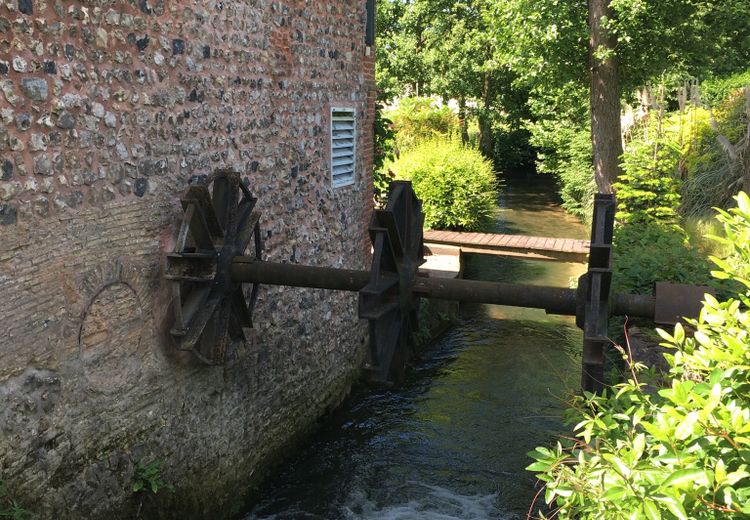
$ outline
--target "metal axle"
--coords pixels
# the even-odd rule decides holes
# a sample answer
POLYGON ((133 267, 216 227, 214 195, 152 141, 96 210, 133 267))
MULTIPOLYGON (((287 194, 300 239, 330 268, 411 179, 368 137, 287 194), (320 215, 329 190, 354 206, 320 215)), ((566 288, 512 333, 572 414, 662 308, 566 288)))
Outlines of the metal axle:
MULTIPOLYGON (((417 297, 455 301, 467 303, 479 303, 541 309, 550 314, 576 316, 578 296, 575 289, 506 283, 438 278, 416 277, 410 291, 417 297)), ((229 269, 232 280, 236 283, 250 283, 360 292, 369 282, 371 273, 366 271, 276 263, 257 260, 253 257, 237 256, 232 261, 229 269)), ((653 318, 655 305, 654 298, 649 296, 622 294, 615 294, 612 298, 611 310, 613 314, 653 318)))

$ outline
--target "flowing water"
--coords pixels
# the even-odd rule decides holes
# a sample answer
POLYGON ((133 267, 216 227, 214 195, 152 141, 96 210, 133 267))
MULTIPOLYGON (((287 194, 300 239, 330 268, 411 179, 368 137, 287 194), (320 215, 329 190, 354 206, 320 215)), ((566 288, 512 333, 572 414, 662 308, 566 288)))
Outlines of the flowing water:
MULTIPOLYGON (((316 436, 268 483, 246 520, 336 519, 471 520, 525 518, 536 489, 533 475, 523 469, 530 462, 525 453, 563 431, 560 418, 565 395, 579 386, 581 335, 571 318, 547 316, 543 311, 481 305, 465 305, 458 324, 420 356, 404 385, 394 390, 362 390, 325 422, 316 436)), ((557 204, 554 184, 531 176, 508 180, 500 195, 494 231, 556 237, 587 238, 588 229, 562 211, 557 204)), ((586 270, 582 264, 539 262, 474 255, 467 257, 465 278, 544 285, 568 286, 570 279, 586 270)))

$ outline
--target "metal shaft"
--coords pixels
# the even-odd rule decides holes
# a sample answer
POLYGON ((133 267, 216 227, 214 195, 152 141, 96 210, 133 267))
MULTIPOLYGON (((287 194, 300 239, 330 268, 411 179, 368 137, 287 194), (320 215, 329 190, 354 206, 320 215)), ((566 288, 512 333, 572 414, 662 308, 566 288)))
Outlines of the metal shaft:
MULTIPOLYGON (((412 288, 415 295, 425 298, 543 309, 549 314, 576 315, 577 294, 573 289, 505 283, 454 279, 417 277, 412 288)), ((235 282, 254 283, 358 292, 367 285, 371 275, 369 271, 352 270, 258 261, 250 257, 237 256, 233 259, 230 269, 231 276, 235 282)), ((612 313, 616 314, 654 318, 654 297, 616 293, 613 297, 612 313)))
POLYGON ((314 288, 359 292, 370 281, 370 272, 322 267, 305 266, 296 264, 285 264, 256 260, 251 257, 236 256, 232 261, 230 268, 230 275, 235 282, 314 288))
POLYGON ((449 300, 462 302, 481 303, 519 307, 543 309, 549 314, 570 315, 576 315, 576 291, 572 289, 507 283, 479 281, 456 279, 444 279, 418 278, 415 282, 413 290, 417 295, 427 298, 449 300))
POLYGON ((656 298, 653 296, 617 293, 612 295, 610 303, 610 310, 612 315, 639 317, 654 319, 656 312, 656 298))

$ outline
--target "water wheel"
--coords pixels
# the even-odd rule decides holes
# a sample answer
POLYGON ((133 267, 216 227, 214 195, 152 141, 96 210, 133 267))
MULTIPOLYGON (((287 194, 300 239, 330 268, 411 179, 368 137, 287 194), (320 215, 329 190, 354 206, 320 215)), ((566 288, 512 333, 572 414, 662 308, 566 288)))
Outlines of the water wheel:
POLYGON ((166 277, 172 284, 174 324, 170 332, 180 350, 190 351, 203 362, 212 365, 224 364, 237 346, 246 340, 244 328, 252 328, 252 312, 257 296, 258 284, 244 284, 233 281, 229 274, 229 266, 236 255, 249 255, 261 259, 262 247, 259 223, 260 213, 254 210, 257 201, 240 179, 239 173, 228 170, 218 170, 214 174, 194 180, 181 199, 184 214, 174 250, 167 258, 166 277))
POLYGON ((373 261, 369 283, 360 291, 359 316, 369 321, 370 339, 368 358, 368 371, 371 379, 382 382, 398 381, 402 378, 412 345, 412 333, 417 329, 418 321, 419 298, 412 290, 419 266, 424 263, 423 246, 423 227, 424 219, 421 203, 414 193, 411 183, 398 181, 391 184, 386 208, 374 212, 369 228, 369 232, 373 246, 373 261))

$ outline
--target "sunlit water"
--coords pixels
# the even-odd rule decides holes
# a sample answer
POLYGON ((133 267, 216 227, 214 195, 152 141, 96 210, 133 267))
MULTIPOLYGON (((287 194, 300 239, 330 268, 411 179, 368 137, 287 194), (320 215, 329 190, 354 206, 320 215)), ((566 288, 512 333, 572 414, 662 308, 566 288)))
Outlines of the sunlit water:
MULTIPOLYGON (((463 306, 459 323, 419 358, 404 385, 392 391, 361 390, 338 412, 326 420, 319 433, 269 482, 246 519, 469 520, 525 518, 536 489, 533 475, 523 470, 529 462, 525 454, 535 446, 548 442, 563 430, 560 420, 564 396, 579 385, 581 335, 570 318, 547 316, 541 311, 477 305, 463 306)), ((586 238, 587 229, 557 207, 552 183, 518 179, 509 181, 500 198, 495 231, 559 237, 586 238)), ((484 256, 467 257, 466 278, 563 286, 585 269, 579 264, 545 263, 484 256)))

